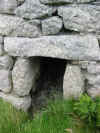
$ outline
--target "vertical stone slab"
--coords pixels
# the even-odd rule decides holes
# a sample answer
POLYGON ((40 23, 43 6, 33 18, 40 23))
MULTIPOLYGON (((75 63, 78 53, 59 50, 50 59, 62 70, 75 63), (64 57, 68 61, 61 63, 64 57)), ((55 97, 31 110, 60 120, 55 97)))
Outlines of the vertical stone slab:
POLYGON ((18 59, 15 64, 14 68, 12 72, 13 88, 14 95, 15 94, 19 96, 24 96, 29 95, 30 92, 33 87, 34 89, 35 91, 35 87, 32 86, 34 86, 35 82, 35 79, 37 74, 39 70, 39 66, 38 63, 33 60, 33 62, 32 62, 28 59, 18 58, 18 59))
POLYGON ((83 93, 84 89, 84 82, 81 72, 80 67, 76 65, 67 65, 67 66, 64 77, 63 90, 63 94, 65 99, 73 97, 76 98, 78 97, 83 93))

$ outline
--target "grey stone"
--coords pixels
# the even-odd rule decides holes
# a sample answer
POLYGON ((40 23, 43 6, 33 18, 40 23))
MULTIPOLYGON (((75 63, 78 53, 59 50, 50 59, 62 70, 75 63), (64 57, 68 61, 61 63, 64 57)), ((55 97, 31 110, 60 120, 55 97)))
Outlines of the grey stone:
POLYGON ((93 62, 89 62, 89 64, 87 68, 88 72, 88 73, 95 74, 100 74, 100 63, 93 62))
POLYGON ((32 25, 40 26, 41 24, 41 20, 37 19, 31 19, 33 20, 29 20, 29 23, 32 25))
POLYGON ((15 36, 30 37, 36 37, 40 35, 40 31, 38 27, 35 25, 31 24, 27 21, 23 20, 22 18, 11 16, 4 15, 0 15, 0 35, 6 36, 10 35, 8 36, 15 36))
POLYGON ((5 69, 9 70, 12 69, 14 61, 13 63, 13 61, 12 57, 11 57, 7 55, 3 55, 5 56, 0 56, 0 69, 5 69))
POLYGON ((94 85, 95 83, 96 76, 93 74, 86 73, 85 77, 87 80, 89 85, 94 85))
POLYGON ((11 84, 11 72, 7 70, 2 70, 4 69, 0 70, 0 91, 7 93, 9 93, 11 90, 12 89, 11 84))
POLYGON ((79 64, 82 69, 86 69, 86 71, 89 63, 89 61, 79 61, 79 64))
POLYGON ((23 4, 16 9, 15 14, 21 17, 31 19, 36 18, 40 18, 48 16, 51 16, 54 11, 55 13, 55 8, 42 4, 41 4, 39 0, 27 0, 23 3, 25 4, 23 4))
POLYGON ((98 35, 100 32, 100 6, 91 5, 87 5, 85 4, 83 5, 75 6, 63 7, 63 6, 58 8, 58 14, 63 17, 64 24, 65 28, 73 31, 82 32, 88 33, 89 32, 96 32, 98 35))
POLYGON ((100 96, 100 87, 96 88, 98 87, 92 87, 87 90, 88 95, 89 95, 94 98, 100 96))
POLYGON ((15 107, 20 110, 27 111, 28 111, 28 110, 31 105, 31 97, 30 96, 22 97, 17 97, 12 94, 5 94, 1 92, 0 93, 0 98, 1 98, 6 101, 10 103, 15 107))
POLYGON ((55 4, 68 3, 72 3, 76 0, 40 0, 41 3, 48 4, 55 4))
POLYGON ((96 0, 77 0, 77 3, 87 3, 95 1, 96 0))
POLYGON ((26 1, 24 0, 17 0, 18 5, 20 5, 24 3, 26 1))
POLYGON ((32 65, 31 62, 29 59, 24 59, 18 58, 18 60, 16 62, 12 72, 13 88, 14 95, 15 94, 19 96, 22 96, 29 95, 29 94, 32 88, 33 90, 33 87, 35 92, 35 82, 37 74, 39 71, 39 65, 37 61, 36 63, 35 59, 32 65))
POLYGON ((61 29, 63 25, 61 18, 60 18, 56 16, 52 17, 51 17, 42 21, 42 31, 44 35, 51 35, 59 33, 59 32, 61 29))
POLYGON ((100 86, 100 75, 98 74, 99 75, 91 74, 88 73, 86 76, 87 81, 88 79, 88 84, 95 87, 100 86))
POLYGON ((0 37, 0 56, 3 55, 4 51, 3 44, 3 37, 0 37))
POLYGON ((75 60, 98 60, 99 58, 99 47, 98 42, 95 36, 89 35, 84 36, 74 35, 65 35, 63 36, 46 36, 38 38, 28 39, 30 38, 8 38, 10 37, 5 38, 4 43, 5 50, 9 55, 16 56, 27 57, 38 56, 53 57, 66 59, 75 60))
POLYGON ((0 0, 0 13, 14 14, 14 10, 16 9, 17 5, 17 1, 15 0, 0 0))
POLYGON ((80 67, 76 65, 67 65, 67 66, 64 77, 63 90, 65 100, 67 98, 75 97, 74 98, 80 97, 79 96, 83 93, 84 89, 84 81, 82 76, 80 67))

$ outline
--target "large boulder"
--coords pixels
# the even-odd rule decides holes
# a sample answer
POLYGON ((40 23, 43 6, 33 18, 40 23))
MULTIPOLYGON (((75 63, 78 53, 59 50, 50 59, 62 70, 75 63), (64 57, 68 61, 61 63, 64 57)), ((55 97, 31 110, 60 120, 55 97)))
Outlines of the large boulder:
POLYGON ((5 36, 14 36, 29 37, 36 37, 40 35, 41 34, 40 32, 40 28, 39 30, 38 26, 34 25, 35 24, 29 23, 30 22, 24 20, 24 19, 17 17, 5 15, 1 15, 0 13, 0 35, 5 36))
POLYGON ((42 31, 44 35, 53 35, 59 33, 63 25, 62 20, 62 19, 57 16, 53 16, 55 17, 51 17, 42 21, 42 31))
POLYGON ((45 5, 39 2, 41 1, 37 0, 25 0, 24 4, 23 4, 16 9, 15 14, 21 17, 29 19, 40 18, 42 18, 46 16, 51 16, 54 11, 55 13, 55 8, 45 5))
POLYGON ((10 103, 15 107, 20 110, 27 111, 28 111, 29 107, 30 109, 31 103, 31 97, 29 96, 23 97, 19 97, 15 96, 12 94, 5 94, 1 92, 0 93, 0 98, 1 98, 6 101, 10 103))
POLYGON ((13 93, 19 96, 24 96, 29 95, 29 94, 32 88, 33 90, 33 87, 35 92, 35 83, 37 75, 37 74, 39 71, 39 65, 37 61, 35 60, 34 59, 32 63, 29 59, 24 59, 18 58, 18 60, 16 62, 12 72, 13 88, 13 93))
POLYGON ((5 70, 1 69, 0 72, 0 91, 4 92, 5 93, 9 93, 11 91, 12 87, 11 76, 11 72, 9 70, 5 70))
POLYGON ((0 0, 0 13, 14 14, 14 11, 17 7, 17 1, 15 0, 0 0))
POLYGON ((73 97, 76 98, 80 96, 84 91, 84 83, 83 76, 82 76, 80 67, 76 65, 67 65, 67 67, 65 71, 64 79, 63 83, 64 81, 63 86, 63 91, 64 97, 65 99, 73 97))
POLYGON ((51 57, 60 58, 71 60, 98 60, 100 56, 99 45, 97 40, 95 36, 89 35, 84 36, 74 35, 63 35, 61 36, 46 36, 38 38, 28 39, 30 38, 8 38, 10 37, 5 38, 4 43, 5 50, 9 55, 16 56, 26 57, 39 56, 51 57))
POLYGON ((95 32, 99 34, 100 32, 100 6, 91 5, 87 5, 86 4, 82 5, 76 6, 71 6, 65 7, 63 6, 58 8, 58 13, 63 19, 64 23, 64 27, 69 30, 80 32, 86 32, 84 33, 92 32, 94 33, 95 32))

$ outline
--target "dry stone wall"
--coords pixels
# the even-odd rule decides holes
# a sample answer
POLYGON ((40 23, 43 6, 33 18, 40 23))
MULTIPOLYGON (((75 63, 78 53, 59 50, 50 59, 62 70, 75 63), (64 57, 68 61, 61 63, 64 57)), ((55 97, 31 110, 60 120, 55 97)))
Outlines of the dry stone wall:
MULTIPOLYGON (((7 101, 11 103, 17 108, 26 111, 30 108, 32 101, 31 93, 36 93, 37 83, 39 87, 38 77, 42 77, 40 78, 41 82, 44 74, 41 76, 41 62, 40 57, 47 58, 49 57, 52 60, 58 59, 66 62, 66 66, 65 71, 61 73, 62 78, 58 77, 59 81, 58 84, 62 83, 63 85, 62 87, 64 98, 75 97, 75 98, 79 97, 83 92, 88 93, 91 97, 95 97, 100 95, 100 0, 0 0, 0 97, 7 101)), ((60 66, 62 72, 61 61, 58 66, 60 66)), ((48 75, 52 75, 50 71, 48 75)), ((39 88, 42 88, 41 84, 39 88)), ((55 64, 54 62, 51 64, 55 64)))

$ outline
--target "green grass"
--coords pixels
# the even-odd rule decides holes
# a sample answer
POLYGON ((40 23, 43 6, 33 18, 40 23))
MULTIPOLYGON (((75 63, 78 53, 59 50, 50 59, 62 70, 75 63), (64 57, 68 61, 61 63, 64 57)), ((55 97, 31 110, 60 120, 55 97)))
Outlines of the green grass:
MULTIPOLYGON (((76 108, 76 103, 80 103, 80 99, 79 101, 71 100, 59 100, 51 101, 48 103, 48 107, 44 108, 40 113, 35 114, 34 119, 30 119, 29 115, 28 114, 21 111, 18 111, 9 104, 5 102, 0 99, 0 133, 70 133, 72 132, 69 132, 65 129, 71 129, 73 133, 99 133, 97 130, 100 126, 99 127, 100 122, 99 124, 100 118, 99 120, 100 114, 100 110, 99 106, 98 107, 97 109, 99 113, 96 113, 97 116, 99 116, 98 119, 98 127, 92 126, 89 125, 89 122, 85 122, 87 121, 85 119, 81 119, 79 115, 78 116, 78 112, 76 113, 74 108, 76 108)), ((100 100, 97 100, 98 105, 100 104, 100 100)), ((84 102, 86 102, 85 100, 84 102)), ((88 109, 88 106, 87 107, 88 109)))

